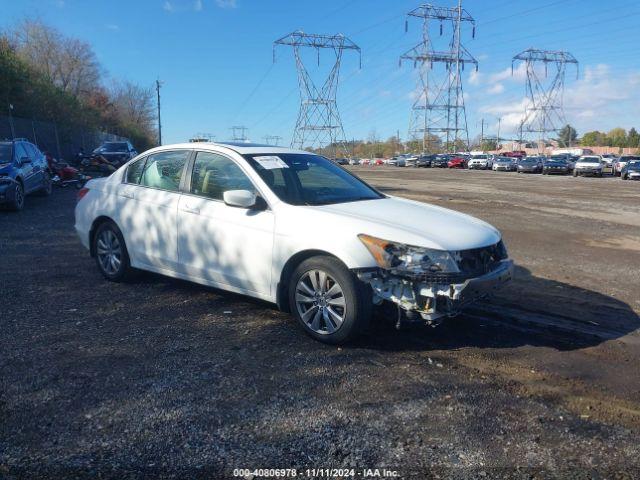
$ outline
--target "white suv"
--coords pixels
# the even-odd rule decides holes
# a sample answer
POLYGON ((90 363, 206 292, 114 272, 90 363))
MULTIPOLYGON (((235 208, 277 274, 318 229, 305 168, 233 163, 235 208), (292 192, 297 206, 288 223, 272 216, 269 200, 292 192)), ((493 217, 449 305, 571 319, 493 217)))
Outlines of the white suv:
POLYGON ((321 341, 337 344, 351 339, 367 326, 373 305, 385 300, 395 302, 408 317, 421 316, 427 323, 457 313, 462 306, 483 297, 512 278, 512 266, 497 229, 472 217, 436 206, 384 195, 327 159, 308 152, 276 147, 226 143, 198 143, 157 147, 139 156, 107 178, 91 180, 79 193, 75 227, 84 246, 89 249, 104 277, 115 282, 125 279, 135 267, 267 300, 292 313, 307 333, 321 341))

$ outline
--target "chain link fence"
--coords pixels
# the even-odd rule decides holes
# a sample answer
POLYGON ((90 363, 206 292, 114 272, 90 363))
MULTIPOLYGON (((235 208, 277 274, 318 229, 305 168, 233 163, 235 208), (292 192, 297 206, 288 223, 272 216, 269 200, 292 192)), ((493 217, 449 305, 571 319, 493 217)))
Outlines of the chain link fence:
POLYGON ((105 141, 127 141, 127 138, 104 132, 86 129, 81 127, 17 117, 0 116, 0 139, 25 138, 38 146, 40 150, 51 152, 56 158, 69 160, 75 157, 81 148, 88 154, 105 141))

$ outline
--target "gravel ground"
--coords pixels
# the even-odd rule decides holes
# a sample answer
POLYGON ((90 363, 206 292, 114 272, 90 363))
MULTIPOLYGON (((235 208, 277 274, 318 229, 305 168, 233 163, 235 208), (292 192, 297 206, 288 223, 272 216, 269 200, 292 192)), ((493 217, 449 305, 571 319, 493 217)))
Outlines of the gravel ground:
POLYGON ((477 215, 499 227, 519 268, 512 288, 438 328, 414 327, 396 332, 390 311, 379 311, 370 335, 343 349, 322 345, 305 336, 289 317, 264 302, 146 273, 130 284, 114 284, 104 281, 73 232, 74 191, 58 189, 51 198, 29 198, 23 213, 0 212, 0 287, 4 301, 0 324, 0 478, 232 478, 234 468, 358 468, 388 468, 403 478, 553 478, 637 478, 640 474, 640 302, 640 184, 611 179, 526 176, 508 173, 361 167, 352 167, 357 174, 390 193, 431 202, 477 215))

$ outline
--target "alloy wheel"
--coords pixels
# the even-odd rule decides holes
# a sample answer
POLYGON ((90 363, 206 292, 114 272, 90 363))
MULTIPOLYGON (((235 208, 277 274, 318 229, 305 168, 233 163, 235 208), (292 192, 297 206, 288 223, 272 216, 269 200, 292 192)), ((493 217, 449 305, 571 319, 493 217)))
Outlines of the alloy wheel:
POLYGON ((299 315, 308 327, 317 334, 332 334, 342 326, 346 312, 346 303, 342 288, 337 281, 323 270, 310 270, 301 277, 296 285, 295 300, 299 315))
POLYGON ((117 236, 111 229, 105 229, 98 235, 96 252, 101 268, 109 275, 116 275, 120 269, 122 261, 122 248, 117 236))

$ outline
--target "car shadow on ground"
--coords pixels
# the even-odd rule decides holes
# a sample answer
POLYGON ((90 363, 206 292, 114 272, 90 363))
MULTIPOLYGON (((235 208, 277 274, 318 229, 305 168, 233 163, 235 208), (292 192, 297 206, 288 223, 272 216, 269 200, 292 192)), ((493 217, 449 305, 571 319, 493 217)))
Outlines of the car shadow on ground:
POLYGON ((493 297, 478 302, 456 317, 446 319, 436 328, 415 324, 394 332, 394 323, 389 319, 397 319, 397 311, 394 306, 385 306, 378 309, 369 334, 354 344, 361 347, 386 350, 427 349, 455 349, 467 347, 488 348, 512 348, 526 345, 556 348, 560 350, 572 350, 595 346, 606 341, 622 337, 640 328, 640 317, 628 304, 605 294, 533 275, 525 268, 517 266, 514 281, 493 297))
MULTIPOLYGON (((457 349, 466 347, 489 348, 513 348, 527 345, 554 348, 560 350, 572 350, 595 346, 606 341, 622 337, 640 328, 640 317, 628 304, 604 294, 532 275, 526 268, 516 267, 515 280, 492 298, 485 299, 470 307, 458 316, 446 319, 437 327, 426 326, 421 322, 403 325, 399 330, 395 327, 398 316, 395 304, 386 303, 376 309, 368 333, 351 343, 349 347, 391 351, 402 350, 457 349)), ((273 304, 256 299, 150 273, 142 273, 137 281, 145 283, 160 283, 163 291, 177 293, 176 289, 187 293, 210 292, 219 294, 223 304, 230 306, 243 304, 250 308, 263 308, 271 314, 290 321, 289 327, 295 331, 297 327, 289 315, 277 311, 273 304)), ((302 330, 298 329, 296 334, 303 335, 302 330)))

